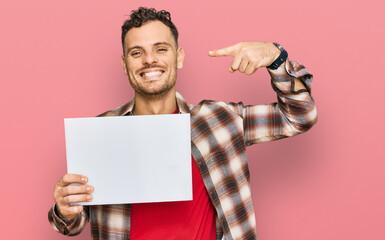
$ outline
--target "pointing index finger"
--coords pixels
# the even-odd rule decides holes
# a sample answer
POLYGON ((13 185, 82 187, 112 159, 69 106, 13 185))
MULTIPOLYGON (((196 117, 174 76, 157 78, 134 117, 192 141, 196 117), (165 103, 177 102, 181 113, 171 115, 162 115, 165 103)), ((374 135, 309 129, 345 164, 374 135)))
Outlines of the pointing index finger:
POLYGON ((235 50, 235 49, 234 45, 220 49, 209 51, 209 56, 215 57, 222 56, 234 56, 235 50))

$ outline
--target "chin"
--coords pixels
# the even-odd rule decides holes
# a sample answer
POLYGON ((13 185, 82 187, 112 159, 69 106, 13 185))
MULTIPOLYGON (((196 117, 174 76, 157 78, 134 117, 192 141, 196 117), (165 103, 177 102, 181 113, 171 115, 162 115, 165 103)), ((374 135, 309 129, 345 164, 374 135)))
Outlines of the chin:
POLYGON ((165 71, 162 75, 162 78, 153 80, 145 80, 140 76, 135 76, 134 81, 129 77, 129 80, 132 87, 135 91, 137 93, 143 96, 150 96, 148 97, 160 96, 164 95, 171 91, 175 88, 176 79, 176 75, 172 80, 168 79, 173 76, 166 76, 165 71))

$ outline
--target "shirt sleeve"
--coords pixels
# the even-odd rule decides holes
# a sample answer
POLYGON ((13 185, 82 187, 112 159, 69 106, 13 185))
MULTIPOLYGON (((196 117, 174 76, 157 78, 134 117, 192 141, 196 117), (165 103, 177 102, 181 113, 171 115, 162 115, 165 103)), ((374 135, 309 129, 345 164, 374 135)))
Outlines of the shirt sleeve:
POLYGON ((244 106, 243 103, 230 103, 229 106, 243 118, 244 128, 244 138, 247 146, 258 143, 271 141, 300 134, 310 129, 317 122, 317 113, 314 101, 311 94, 311 90, 313 79, 312 75, 299 61, 287 61, 275 70, 268 69, 271 79, 272 88, 276 92, 278 101, 272 104, 260 105, 252 105, 244 106), (295 79, 299 80, 305 85, 306 89, 295 91, 295 79))
POLYGON ((80 234, 85 227, 88 221, 89 217, 88 208, 87 206, 83 206, 83 211, 74 218, 70 220, 69 220, 62 218, 57 214, 56 205, 53 205, 49 211, 48 214, 48 218, 51 225, 54 230, 64 235, 73 236, 80 234))

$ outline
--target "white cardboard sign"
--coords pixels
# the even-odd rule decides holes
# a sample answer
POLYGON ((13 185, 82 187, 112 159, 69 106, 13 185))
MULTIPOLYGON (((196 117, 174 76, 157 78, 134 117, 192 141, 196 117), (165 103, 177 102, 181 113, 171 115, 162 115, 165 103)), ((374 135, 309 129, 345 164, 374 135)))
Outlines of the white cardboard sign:
POLYGON ((88 177, 88 184, 94 186, 93 198, 92 202, 85 202, 80 204, 87 205, 156 202, 192 200, 191 144, 190 119, 190 114, 171 114, 167 115, 154 115, 107 117, 79 118, 65 119, 65 127, 67 162, 68 173, 81 174, 88 177))

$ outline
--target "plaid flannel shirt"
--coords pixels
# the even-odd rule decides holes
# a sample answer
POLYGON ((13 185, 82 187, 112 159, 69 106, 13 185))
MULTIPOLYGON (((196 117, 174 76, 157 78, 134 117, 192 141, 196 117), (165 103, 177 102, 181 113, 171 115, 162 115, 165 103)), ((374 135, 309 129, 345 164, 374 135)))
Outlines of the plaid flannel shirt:
MULTIPOLYGON (((296 135, 304 132, 311 128, 317 121, 317 112, 310 92, 312 84, 312 76, 301 63, 288 60, 276 70, 268 70, 271 76, 272 87, 277 94, 278 102, 265 105, 255 105, 245 106, 241 103, 229 103, 204 100, 195 106, 188 104, 184 98, 177 92, 176 98, 180 113, 191 113, 191 138, 192 154, 197 164, 207 191, 216 210, 217 228, 217 239, 257 239, 256 223, 251 194, 249 172, 246 157, 246 147, 253 144, 275 140, 296 135), (301 80, 307 88, 294 92, 294 78, 301 80)), ((118 205, 102 205, 85 207, 83 212, 70 221, 61 218, 56 214, 55 205, 49 210, 49 221, 55 230, 66 235, 77 235, 82 231, 89 219, 91 223, 91 234, 93 239, 130 239, 130 204, 120 204, 118 205)), ((117 116, 130 115, 134 105, 134 99, 116 109, 104 113, 98 116, 117 116)))

